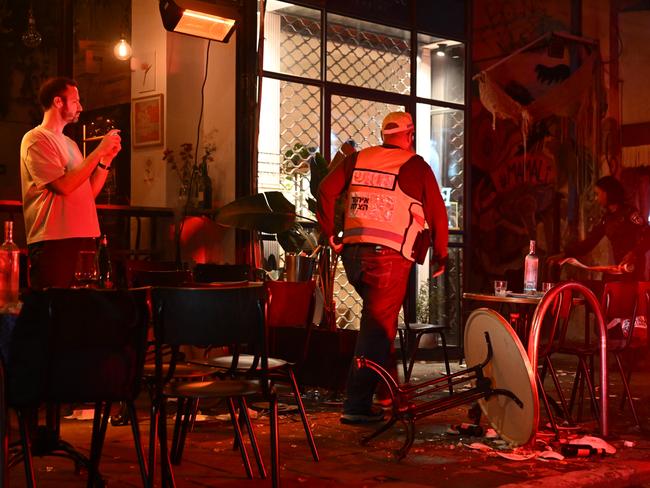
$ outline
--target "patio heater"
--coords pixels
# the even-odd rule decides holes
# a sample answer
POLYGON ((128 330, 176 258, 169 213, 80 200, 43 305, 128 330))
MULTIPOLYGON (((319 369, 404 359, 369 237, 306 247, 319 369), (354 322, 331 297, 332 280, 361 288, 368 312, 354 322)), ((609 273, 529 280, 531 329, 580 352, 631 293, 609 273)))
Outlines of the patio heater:
POLYGON ((227 43, 234 32, 241 15, 235 2, 226 0, 214 0, 210 2, 198 0, 160 0, 159 7, 163 24, 166 30, 193 36, 227 43))

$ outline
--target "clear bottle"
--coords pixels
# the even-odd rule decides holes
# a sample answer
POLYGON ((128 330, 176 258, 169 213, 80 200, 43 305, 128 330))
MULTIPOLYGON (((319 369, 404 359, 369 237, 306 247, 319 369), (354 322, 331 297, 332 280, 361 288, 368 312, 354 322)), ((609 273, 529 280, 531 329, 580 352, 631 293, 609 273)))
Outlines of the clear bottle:
POLYGON ((108 289, 113 288, 113 283, 112 268, 108 246, 107 236, 104 234, 101 238, 97 252, 97 266, 99 278, 99 287, 108 289))
POLYGON ((0 247, 0 308, 19 302, 19 269, 20 251, 17 245, 13 241, 13 221, 5 221, 4 227, 5 235, 4 243, 0 247))
POLYGON ((524 269, 524 293, 534 293, 537 291, 538 269, 538 265, 539 261, 538 257, 535 253, 536 249, 536 244, 535 240, 530 240, 530 245, 529 252, 525 258, 524 269))

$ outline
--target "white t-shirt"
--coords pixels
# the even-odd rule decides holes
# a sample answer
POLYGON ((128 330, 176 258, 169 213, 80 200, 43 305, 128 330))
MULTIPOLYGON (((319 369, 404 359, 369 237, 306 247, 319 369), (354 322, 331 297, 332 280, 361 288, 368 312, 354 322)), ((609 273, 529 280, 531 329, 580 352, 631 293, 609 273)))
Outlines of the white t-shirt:
POLYGON ((57 134, 39 125, 25 134, 22 140, 20 153, 21 161, 21 175, 23 206, 27 243, 30 244, 46 240, 54 240, 83 237, 98 237, 100 232, 93 192, 89 179, 68 195, 57 194, 49 189, 47 185, 62 176, 68 171, 82 163, 83 157, 75 142, 64 134, 57 134))

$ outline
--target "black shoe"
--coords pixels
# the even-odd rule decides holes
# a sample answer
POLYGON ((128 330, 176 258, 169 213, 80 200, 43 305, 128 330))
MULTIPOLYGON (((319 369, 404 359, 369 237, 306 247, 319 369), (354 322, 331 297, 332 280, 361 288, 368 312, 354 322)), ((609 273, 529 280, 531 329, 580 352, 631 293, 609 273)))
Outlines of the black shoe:
POLYGON ((379 422, 384 419, 384 412, 381 408, 373 406, 369 411, 362 413, 343 413, 340 418, 340 422, 343 424, 365 424, 379 422))

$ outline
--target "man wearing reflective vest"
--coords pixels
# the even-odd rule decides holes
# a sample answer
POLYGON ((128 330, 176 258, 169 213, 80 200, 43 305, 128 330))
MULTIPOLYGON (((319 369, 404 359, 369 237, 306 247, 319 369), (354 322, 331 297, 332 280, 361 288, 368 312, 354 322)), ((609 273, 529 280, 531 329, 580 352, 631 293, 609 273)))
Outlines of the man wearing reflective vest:
MULTIPOLYGON (((363 300, 360 330, 354 354, 371 359, 396 374, 393 350, 393 343, 396 335, 398 315, 406 294, 409 274, 414 261, 422 262, 431 244, 433 245, 433 258, 438 266, 432 278, 444 273, 447 256, 448 229, 446 209, 435 177, 430 167, 413 149, 414 127, 410 114, 403 112, 391 112, 382 121, 383 145, 367 148, 348 156, 325 177, 319 188, 318 221, 332 248, 341 255, 348 279, 363 300), (335 235, 335 204, 339 196, 345 196, 345 210, 342 239, 335 235)), ((378 379, 375 373, 366 368, 357 369, 352 365, 348 378, 341 422, 353 425, 383 420, 383 409, 373 406, 372 402, 378 379)))

